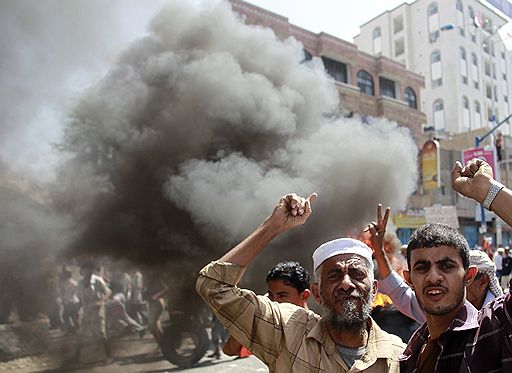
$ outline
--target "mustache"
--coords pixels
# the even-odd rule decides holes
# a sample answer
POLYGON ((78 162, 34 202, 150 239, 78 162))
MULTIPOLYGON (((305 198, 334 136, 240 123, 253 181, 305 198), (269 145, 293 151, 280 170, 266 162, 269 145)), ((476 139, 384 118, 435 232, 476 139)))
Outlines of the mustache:
POLYGON ((364 298, 362 294, 358 291, 355 289, 349 291, 339 290, 334 294, 335 299, 346 298, 355 298, 360 299, 362 300, 364 298))

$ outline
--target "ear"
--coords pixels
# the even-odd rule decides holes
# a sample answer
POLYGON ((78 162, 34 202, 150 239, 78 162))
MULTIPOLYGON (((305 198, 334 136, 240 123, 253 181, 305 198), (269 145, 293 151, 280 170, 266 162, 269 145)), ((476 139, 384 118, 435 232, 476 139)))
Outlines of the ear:
POLYGON ((472 283, 474 279, 478 272, 478 270, 476 266, 472 265, 470 265, 466 271, 465 280, 465 285, 468 286, 472 283))
POLYGON ((311 291, 309 289, 305 289, 304 291, 300 293, 301 300, 306 303, 311 295, 311 291))
POLYGON ((312 283, 310 287, 311 287, 311 291, 313 292, 313 295, 317 303, 321 305, 323 304, 322 299, 320 293, 319 283, 312 283))
POLYGON ((414 290, 414 287, 411 280, 410 275, 410 271, 406 269, 404 269, 403 272, 404 278, 406 283, 414 290))

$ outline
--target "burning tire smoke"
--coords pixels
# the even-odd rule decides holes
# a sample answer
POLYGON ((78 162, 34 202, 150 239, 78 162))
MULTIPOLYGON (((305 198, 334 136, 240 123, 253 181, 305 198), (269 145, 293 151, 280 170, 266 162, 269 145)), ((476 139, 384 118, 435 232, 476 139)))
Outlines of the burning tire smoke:
MULTIPOLYGON (((265 272, 278 259, 300 260, 308 267, 312 250, 320 243, 346 233, 373 218, 378 201, 402 209, 416 185, 416 147, 407 129, 382 119, 366 125, 356 118, 339 118, 340 104, 335 84, 325 73, 320 58, 304 63, 302 46, 293 39, 280 41, 271 30, 245 25, 226 3, 205 2, 199 8, 184 1, 173 1, 151 21, 149 35, 130 46, 104 79, 82 96, 66 128, 62 146, 73 156, 60 171, 60 183, 54 190, 60 208, 74 216, 81 235, 71 246, 75 253, 92 253, 127 258, 135 262, 156 265, 165 263, 181 270, 191 268, 197 271, 208 261, 216 258, 255 228, 270 211, 280 196, 288 192, 303 194, 318 191, 319 198, 309 223, 274 243, 281 249, 266 251, 265 272)), ((256 282, 263 282, 261 272, 255 276, 256 282)))

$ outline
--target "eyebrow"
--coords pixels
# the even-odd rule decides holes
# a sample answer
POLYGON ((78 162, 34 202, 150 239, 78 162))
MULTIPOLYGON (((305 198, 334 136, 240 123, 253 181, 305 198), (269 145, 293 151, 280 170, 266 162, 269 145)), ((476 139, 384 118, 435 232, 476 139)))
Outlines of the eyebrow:
MULTIPOLYGON (((347 267, 347 271, 354 270, 354 269, 361 270, 365 270, 367 269, 365 265, 361 263, 357 262, 358 263, 349 263, 349 266, 347 267)), ((333 273, 337 273, 341 272, 341 269, 338 267, 336 267, 325 273, 327 273, 327 275, 329 275, 333 273)))
MULTIPOLYGON (((451 263, 456 264, 456 261, 448 257, 445 257, 435 262, 437 264, 444 264, 451 263)), ((423 264, 424 265, 433 263, 429 260, 423 259, 420 260, 416 261, 413 266, 413 267, 417 267, 415 266, 419 265, 423 264)))

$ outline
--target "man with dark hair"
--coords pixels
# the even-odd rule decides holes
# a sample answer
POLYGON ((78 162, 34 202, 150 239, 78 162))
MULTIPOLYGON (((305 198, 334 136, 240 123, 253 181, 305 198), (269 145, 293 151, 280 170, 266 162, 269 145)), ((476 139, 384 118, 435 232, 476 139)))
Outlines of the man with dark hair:
MULTIPOLYGON (((409 270, 404 272, 405 278, 414 290, 418 301, 425 313, 426 321, 411 338, 401 360, 401 372, 512 372, 512 295, 501 296, 485 306, 479 311, 470 303, 466 301, 466 288, 475 278, 477 271, 476 266, 470 265, 468 245, 464 238, 457 230, 441 224, 429 224, 418 229, 410 239, 407 252, 409 270)), ((463 167, 458 161, 452 171, 452 186, 455 191, 475 200, 494 212, 509 224, 512 224, 512 191, 495 181, 492 176, 492 169, 486 162, 479 159, 472 159, 463 167)))
MULTIPOLYGON (((290 303, 308 310, 307 302, 311 294, 310 289, 310 275, 302 265, 297 262, 291 261, 285 261, 279 263, 270 270, 266 276, 267 290, 268 297, 273 301, 280 303, 290 303)), ((244 357, 249 356, 245 350, 243 345, 234 338, 230 337, 224 346, 223 351, 226 355, 244 357)))
POLYGON ((313 266, 316 282, 310 285, 315 299, 325 312, 323 317, 292 304, 272 302, 268 297, 254 295, 252 291, 238 288, 237 285, 246 268, 261 251, 277 236, 290 229, 304 224, 312 212, 311 205, 316 198, 314 193, 305 199, 292 193, 282 197, 273 211, 254 232, 218 260, 209 264, 201 270, 196 286, 197 291, 235 338, 248 348, 269 367, 269 371, 282 373, 329 372, 399 372, 398 358, 404 346, 399 337, 385 333, 371 318, 371 305, 377 290, 377 282, 373 277, 373 265, 371 249, 361 241, 349 238, 336 239, 325 243, 316 249, 313 255, 313 266))
POLYGON ((307 302, 311 294, 310 289, 310 276, 303 266, 297 262, 289 261, 279 263, 268 272, 266 279, 268 291, 268 295, 270 299, 279 303, 289 303, 294 304, 303 308, 308 309, 307 302))

